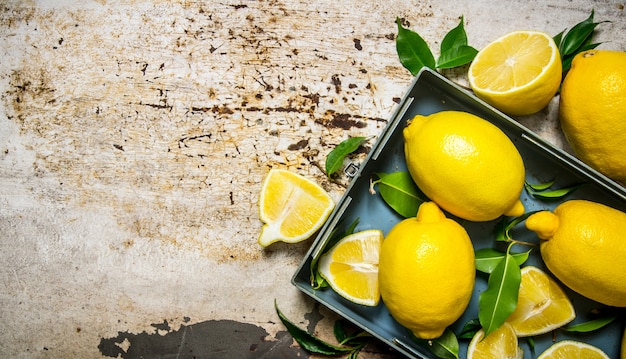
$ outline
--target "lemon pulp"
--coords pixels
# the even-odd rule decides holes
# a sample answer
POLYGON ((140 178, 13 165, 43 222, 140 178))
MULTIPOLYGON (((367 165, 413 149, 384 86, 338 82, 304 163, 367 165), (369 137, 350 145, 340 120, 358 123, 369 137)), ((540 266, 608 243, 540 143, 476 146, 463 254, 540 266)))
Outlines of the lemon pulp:
POLYGON ((542 109, 552 100, 560 85, 562 77, 562 65, 557 45, 550 35, 536 31, 515 31, 501 37, 489 44, 478 53, 469 68, 468 75, 470 86, 477 96, 498 109, 510 115, 519 116, 532 114, 542 109))
POLYGON ((518 337, 522 337, 533 336, 543 334, 560 327, 572 321, 575 317, 575 313, 574 308, 566 294, 558 284, 544 272, 538 268, 533 266, 525 266, 521 271, 521 280, 518 297, 518 302, 515 310, 506 320, 514 329, 518 337))
POLYGON ((571 340, 562 340, 552 345, 537 357, 537 359, 553 359, 574 358, 597 359, 609 359, 609 356, 600 349, 589 344, 571 340))
POLYGON ((307 239, 322 226, 334 208, 334 201, 324 189, 313 181, 293 172, 282 169, 271 169, 262 185, 259 203, 259 218, 264 224, 257 242, 264 247, 278 241, 293 243, 307 239))
POLYGON ((483 329, 479 330, 473 337, 468 347, 467 359, 491 359, 495 358, 502 359, 523 359, 523 351, 518 345, 518 339, 512 326, 505 322, 499 328, 492 332, 486 337, 483 329))
POLYGON ((321 256, 318 263, 318 269, 321 275, 338 294, 352 302, 368 306, 374 306, 378 304, 380 299, 380 293, 378 281, 378 272, 379 254, 383 239, 383 233, 379 230, 365 230, 344 237, 328 251, 321 256))

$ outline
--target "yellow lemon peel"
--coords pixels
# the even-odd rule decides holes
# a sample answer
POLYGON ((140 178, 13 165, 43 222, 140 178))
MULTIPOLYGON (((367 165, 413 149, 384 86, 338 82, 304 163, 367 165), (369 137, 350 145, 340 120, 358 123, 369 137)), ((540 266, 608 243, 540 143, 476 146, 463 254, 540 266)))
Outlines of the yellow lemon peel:
POLYGON ((473 247, 469 236, 463 227, 453 220, 446 217, 434 202, 426 202, 420 205, 416 217, 403 220, 394 226, 383 241, 379 262, 379 282, 381 297, 392 316, 402 325, 409 329, 419 338, 432 339, 439 337, 447 327, 459 318, 466 309, 473 291, 475 276, 475 261, 473 247))

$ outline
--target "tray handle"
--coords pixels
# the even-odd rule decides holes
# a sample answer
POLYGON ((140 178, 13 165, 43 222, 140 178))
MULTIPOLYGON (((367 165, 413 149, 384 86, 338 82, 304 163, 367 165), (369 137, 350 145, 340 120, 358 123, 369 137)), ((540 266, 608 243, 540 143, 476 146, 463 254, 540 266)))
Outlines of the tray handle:
POLYGON ((402 106, 398 109, 389 123, 386 127, 385 131, 382 135, 377 143, 377 146, 374 150, 371 156, 372 160, 376 160, 384 148, 389 139, 394 132, 395 128, 401 120, 413 101, 414 101, 414 97, 409 97, 403 102, 402 106))

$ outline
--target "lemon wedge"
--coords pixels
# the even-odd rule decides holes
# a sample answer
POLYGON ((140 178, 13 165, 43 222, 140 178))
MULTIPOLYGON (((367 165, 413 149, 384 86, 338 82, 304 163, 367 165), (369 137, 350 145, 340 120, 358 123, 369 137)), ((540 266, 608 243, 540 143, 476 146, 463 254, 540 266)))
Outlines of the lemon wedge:
POLYGON ((467 353, 467 359, 491 359, 495 358, 506 359, 519 359, 523 358, 523 351, 518 345, 518 339, 512 326, 505 322, 499 328, 492 332, 485 338, 483 328, 475 334, 470 342, 467 353))
POLYGON ((358 232, 347 236, 338 241, 333 247, 321 256, 318 262, 318 270, 320 274, 329 284, 332 289, 340 295, 352 302, 367 306, 376 306, 380 300, 380 294, 378 278, 378 271, 379 255, 383 239, 383 233, 379 230, 372 229, 358 232))
POLYGON ((263 182, 259 202, 259 218, 264 223, 257 242, 264 247, 278 241, 293 243, 302 241, 313 235, 324 223, 334 208, 334 201, 323 188, 311 180, 300 175, 284 169, 271 169, 263 182))
POLYGON ((515 31, 501 37, 480 50, 469 67, 468 77, 471 88, 477 96, 498 109, 510 115, 519 116, 533 114, 545 107, 555 95, 560 85, 562 77, 562 65, 558 48, 552 37, 542 32, 534 31, 515 31))
POLYGON ((563 340, 552 345, 541 354, 539 355, 537 359, 550 359, 573 358, 598 359, 609 359, 608 355, 598 348, 586 343, 569 340, 563 340))
POLYGON ((517 307, 513 313, 507 318, 507 322, 512 325, 518 337, 522 337, 533 336, 543 334, 560 327, 572 321, 575 317, 575 313, 574 308, 566 294, 558 284, 544 272, 538 268, 533 266, 525 266, 521 272, 521 281, 519 290, 517 307))

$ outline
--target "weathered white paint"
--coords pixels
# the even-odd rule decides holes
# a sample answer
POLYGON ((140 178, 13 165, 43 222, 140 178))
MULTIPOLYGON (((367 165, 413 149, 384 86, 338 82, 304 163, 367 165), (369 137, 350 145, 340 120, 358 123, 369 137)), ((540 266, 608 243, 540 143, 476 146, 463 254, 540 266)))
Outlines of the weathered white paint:
MULTIPOLYGON (((283 329, 273 311, 275 298, 289 317, 302 320, 313 304, 288 283, 311 241, 295 245, 277 244, 263 251, 255 241, 261 226, 256 209, 260 184, 269 167, 285 167, 317 180, 338 200, 346 181, 328 182, 320 168, 332 147, 349 136, 378 134, 412 78, 397 60, 394 41, 396 15, 405 18, 436 50, 442 37, 464 16, 470 44, 479 48, 508 31, 533 28, 555 34, 587 17, 594 8, 597 20, 611 20, 600 26, 597 36, 605 48, 626 50, 623 1, 403 1, 391 2, 367 0, 266 1, 41 1, 12 1, 0 6, 0 257, 0 355, 4 357, 98 357, 99 338, 115 336, 118 331, 156 331, 150 324, 166 320, 175 328, 185 322, 227 319, 256 324, 273 333, 283 329)), ((555 144, 565 146, 557 125, 555 100, 545 111, 521 121, 555 144)))

